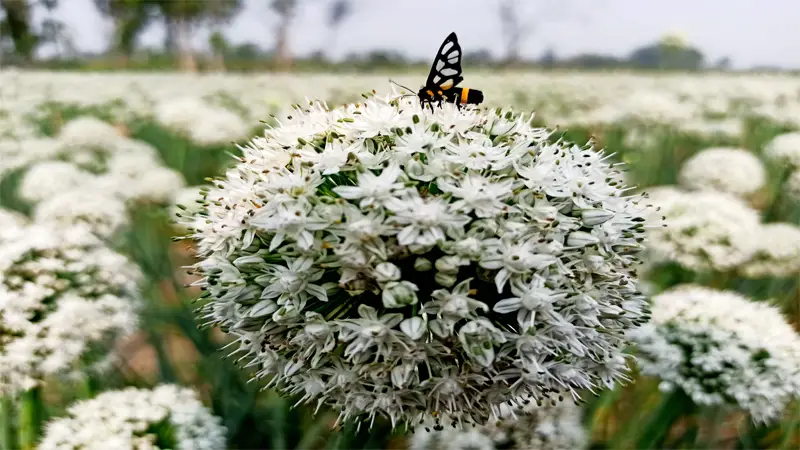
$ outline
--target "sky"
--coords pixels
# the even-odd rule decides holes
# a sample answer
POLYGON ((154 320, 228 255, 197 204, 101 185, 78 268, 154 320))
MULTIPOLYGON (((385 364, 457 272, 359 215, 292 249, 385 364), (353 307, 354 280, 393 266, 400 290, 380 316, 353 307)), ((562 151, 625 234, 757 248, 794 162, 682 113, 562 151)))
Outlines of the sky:
MULTIPOLYGON (((536 57, 552 47, 560 58, 582 53, 601 53, 623 56, 638 46, 657 40, 666 33, 678 33, 703 52, 709 61, 727 56, 733 59, 735 68, 768 65, 800 69, 800 0, 520 0, 519 15, 529 31, 522 47, 522 56, 536 57)), ((290 35, 290 44, 294 54, 303 55, 323 48, 336 59, 350 52, 362 52, 374 49, 396 50, 414 57, 424 59, 432 58, 442 40, 451 31, 456 31, 465 52, 487 49, 496 55, 504 54, 503 35, 498 12, 499 0, 354 0, 354 12, 344 21, 336 35, 326 27, 327 6, 331 0, 301 0, 301 6, 290 35)), ((97 12, 91 0, 62 0, 55 16, 66 23, 80 50, 97 51, 105 48, 112 29, 110 23, 97 12)), ((232 43, 253 42, 270 49, 277 19, 268 9, 269 0, 243 0, 246 6, 224 32, 232 43)), ((154 25, 143 34, 141 44, 153 46, 161 45, 164 28, 154 25)), ((208 32, 200 30, 194 35, 194 45, 198 50, 206 47, 208 32)))

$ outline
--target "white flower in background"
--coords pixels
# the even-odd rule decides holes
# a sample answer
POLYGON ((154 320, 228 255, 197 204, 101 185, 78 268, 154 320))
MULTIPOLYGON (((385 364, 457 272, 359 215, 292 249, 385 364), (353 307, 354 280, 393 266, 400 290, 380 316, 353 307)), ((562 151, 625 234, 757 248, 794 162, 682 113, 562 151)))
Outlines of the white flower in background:
POLYGON ((682 192, 669 188, 665 190, 659 190, 650 195, 649 203, 661 209, 652 212, 650 216, 653 225, 648 229, 648 248, 656 259, 673 261, 688 269, 700 271, 706 270, 723 271, 730 270, 748 261, 756 251, 759 222, 759 214, 741 200, 731 195, 712 191, 682 192), (659 221, 664 216, 664 222, 659 221))
POLYGON ((94 179, 95 175, 82 170, 71 163, 60 161, 44 161, 30 167, 23 176, 18 189, 18 193, 21 198, 33 204, 52 197, 63 192, 68 191, 89 183, 94 179))
POLYGON ((34 209, 34 220, 39 223, 46 223, 61 227, 77 224, 87 225, 96 235, 102 238, 110 238, 129 225, 130 221, 124 201, 118 196, 113 193, 84 188, 78 188, 73 190, 62 192, 40 202, 34 209))
POLYGON ((185 186, 185 180, 180 172, 161 165, 157 162, 144 158, 138 160, 133 154, 122 163, 122 158, 112 158, 111 163, 115 161, 121 164, 109 165, 110 170, 92 180, 90 189, 114 193, 129 202, 169 204, 176 193, 185 186))
POLYGON ((169 212, 172 220, 180 227, 184 217, 190 217, 195 215, 203 210, 203 206, 205 202, 205 194, 211 187, 207 185, 202 186, 191 186, 181 189, 174 194, 169 212))
POLYGON ((136 177, 127 179, 125 183, 131 183, 126 186, 121 184, 122 192, 130 201, 168 204, 177 191, 185 187, 185 180, 182 174, 175 170, 165 167, 157 167, 136 177), (128 192, 124 193, 127 188, 128 192))
POLYGON ((781 164, 785 164, 794 169, 800 168, 800 132, 792 132, 779 135, 774 138, 765 146, 764 151, 765 156, 781 164))
POLYGON ((745 149, 721 147, 716 147, 702 150, 684 162, 678 175, 680 184, 689 190, 714 190, 740 196, 746 196, 755 192, 762 188, 766 181, 766 171, 761 161, 751 152, 745 149))
POLYGON ((479 449, 494 450, 498 449, 519 450, 578 450, 587 448, 589 439, 581 421, 581 410, 568 399, 551 404, 547 401, 538 407, 534 401, 512 416, 508 415, 497 423, 479 427, 467 427, 463 429, 456 429, 448 427, 438 430, 418 426, 410 439, 410 450, 472 450, 479 449))
POLYGON ((3 326, 0 335, 0 390, 4 395, 28 389, 38 384, 47 376, 65 375, 103 361, 108 355, 101 351, 118 337, 132 332, 136 323, 136 313, 139 303, 136 287, 141 275, 137 267, 121 255, 107 248, 85 226, 49 227, 35 224, 27 227, 12 239, 4 242, 0 256, 0 316, 3 326))
POLYGON ((47 424, 43 438, 37 448, 41 450, 167 450, 224 450, 226 446, 226 430, 220 418, 216 417, 200 400, 197 394, 190 389, 174 385, 160 385, 151 390, 130 387, 121 390, 104 392, 91 399, 78 401, 68 408, 65 417, 57 418, 47 424))
POLYGON ((27 218, 23 215, 17 212, 0 208, 0 243, 7 240, 15 237, 19 232, 23 228, 28 224, 27 218))
POLYGON ((211 105, 199 98, 188 97, 179 99, 170 99, 159 104, 155 111, 155 119, 161 124, 177 133, 182 134, 198 144, 208 146, 222 144, 227 144, 247 138, 250 130, 248 124, 240 117, 228 110, 217 106, 211 105))
POLYGON ((800 274, 800 227, 789 223, 769 223, 761 226, 754 237, 757 244, 757 249, 751 259, 738 269, 740 273, 747 277, 753 278, 766 277, 788 277, 800 274))
POLYGON ((630 333, 638 345, 637 361, 643 373, 659 377, 664 383, 663 389, 676 388, 682 390, 698 405, 735 405, 747 412, 757 421, 766 422, 779 418, 786 405, 800 395, 800 338, 776 307, 751 300, 733 291, 718 291, 694 285, 683 285, 653 297, 652 322, 630 333))
POLYGON ((398 425, 436 416, 445 423, 483 423, 497 416, 501 402, 516 404, 529 397, 544 399, 555 390, 568 390, 570 395, 626 379, 624 332, 647 320, 646 305, 636 286, 635 268, 644 227, 636 197, 627 197, 620 176, 599 151, 562 142, 548 143, 549 130, 532 128, 526 116, 447 105, 432 112, 422 109, 417 100, 372 98, 361 104, 330 110, 320 103, 301 109, 243 149, 242 162, 214 184, 203 211, 184 220, 202 255, 196 269, 205 277, 197 283, 206 291, 203 315, 238 339, 241 357, 260 370, 257 376, 308 402, 326 403, 341 411, 341 420, 388 417, 398 425), (351 149, 343 159, 325 158, 325 152, 351 149), (403 137, 404 151, 394 150, 403 137))
POLYGON ((114 126, 94 116, 80 116, 65 123, 58 135, 58 139, 65 148, 78 150, 89 149, 95 149, 109 151, 114 149, 119 141, 123 139, 122 137, 114 126))
POLYGON ((59 141, 49 138, 37 137, 35 138, 14 139, 4 138, 0 138, 0 179, 6 173, 38 162, 48 160, 54 158, 61 150, 61 145, 59 141))

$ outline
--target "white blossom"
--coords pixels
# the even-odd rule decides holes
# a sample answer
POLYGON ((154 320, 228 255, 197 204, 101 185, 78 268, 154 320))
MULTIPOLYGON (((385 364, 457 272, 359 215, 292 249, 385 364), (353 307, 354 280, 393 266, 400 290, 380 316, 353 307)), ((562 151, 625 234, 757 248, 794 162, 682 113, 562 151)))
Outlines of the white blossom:
POLYGON ((27 217, 17 212, 0 208, 0 245, 4 241, 14 238, 28 223, 27 217))
POLYGON ((28 389, 38 384, 48 375, 64 375, 81 369, 81 363, 95 363, 95 357, 106 358, 99 350, 110 345, 116 338, 133 332, 137 321, 136 312, 140 303, 136 288, 141 275, 137 267, 120 254, 109 249, 84 226, 67 226, 49 227, 35 224, 25 228, 12 239, 3 243, 0 255, 0 315, 3 321, 3 331, 0 335, 0 392, 6 394, 28 389))
POLYGON ((626 379, 624 332, 647 320, 647 311, 634 272, 644 228, 637 197, 626 197, 621 175, 598 149, 546 142, 551 131, 531 127, 529 116, 448 105, 424 110, 416 100, 372 97, 363 103, 330 110, 320 102, 301 108, 243 148, 242 162, 213 183, 201 212, 183 219, 201 254, 195 269, 204 277, 197 284, 206 292, 202 316, 238 339, 240 358, 276 387, 307 402, 327 404, 341 411, 340 421, 386 416, 397 426, 427 418, 459 424, 487 422, 497 416, 500 404, 516 404, 527 398, 544 399, 553 391, 565 389, 573 395, 626 379))
POLYGON ((739 199, 728 194, 713 191, 683 192, 671 188, 655 190, 650 196, 650 203, 657 208, 650 215, 651 226, 648 230, 648 247, 657 259, 664 259, 676 262, 688 269, 700 271, 707 270, 724 271, 733 269, 749 260, 756 250, 756 236, 760 225, 758 213, 739 199))
POLYGON ((80 116, 69 121, 61 128, 58 135, 58 139, 63 146, 69 149, 76 150, 82 150, 95 149, 103 151, 112 151, 123 138, 114 126, 104 121, 92 116, 84 115, 86 116, 80 116))
POLYGON ((91 399, 78 401, 69 407, 64 417, 57 418, 47 423, 44 434, 38 448, 42 450, 104 450, 108 449, 125 450, 224 450, 226 446, 226 430, 219 418, 213 415, 192 390, 174 385, 160 385, 151 390, 128 387, 121 390, 104 392, 91 399))
POLYGON ((769 223, 761 226, 753 237, 756 242, 757 248, 752 257, 738 269, 740 273, 750 278, 765 277, 789 277, 798 275, 800 271, 800 227, 789 223, 769 223))
POLYGON ((760 302, 754 302, 733 291, 718 291, 694 285, 683 285, 653 297, 652 322, 630 333, 638 345, 638 363, 643 373, 659 377, 664 383, 663 389, 680 389, 700 405, 734 405, 749 413, 757 421, 771 421, 781 416, 783 408, 800 394, 800 338, 776 307, 760 302))
POLYGON ((57 194, 39 203, 34 210, 34 220, 39 223, 48 224, 59 227, 68 227, 75 224, 85 224, 97 235, 102 238, 111 238, 128 226, 130 221, 124 201, 115 194, 83 188, 78 188, 57 194))
POLYGON ((745 149, 722 147, 713 147, 701 151, 684 162, 679 173, 679 178, 681 185, 690 190, 714 190, 740 196, 747 196, 757 191, 763 187, 766 181, 766 171, 761 161, 751 152, 745 149))
POLYGON ((19 195, 23 199, 34 204, 63 192, 74 189, 89 183, 95 178, 93 174, 82 170, 71 163, 60 161, 44 161, 31 166, 24 175, 18 188, 19 195))

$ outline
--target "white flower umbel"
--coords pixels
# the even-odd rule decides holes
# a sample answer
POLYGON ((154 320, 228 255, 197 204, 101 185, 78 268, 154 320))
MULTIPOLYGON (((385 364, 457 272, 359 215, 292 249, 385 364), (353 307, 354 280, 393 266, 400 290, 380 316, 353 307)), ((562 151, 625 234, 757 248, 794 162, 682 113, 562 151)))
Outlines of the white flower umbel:
POLYGON ((747 196, 757 191, 763 187, 766 181, 766 171, 761 161, 751 152, 745 149, 721 147, 716 147, 702 150, 684 162, 678 175, 681 185, 690 190, 714 190, 740 196, 747 196))
POLYGON ((91 116, 81 116, 67 122, 61 129, 57 138, 65 148, 75 150, 85 150, 92 149, 109 151, 114 149, 123 138, 114 126, 98 118, 91 116))
POLYGON ((462 429, 447 427, 437 430, 422 426, 418 427, 410 440, 410 450, 465 450, 482 449, 493 450, 498 449, 521 450, 579 450, 587 447, 588 437, 581 423, 581 409, 568 400, 553 403, 545 402, 539 407, 534 401, 512 416, 509 415, 496 423, 478 427, 469 427, 462 429))
POLYGON ((648 229, 648 249, 652 250, 655 258, 674 261, 688 269, 700 271, 708 270, 721 271, 730 270, 748 261, 756 250, 758 227, 760 226, 758 213, 741 200, 729 194, 711 191, 683 192, 669 188, 656 188, 649 200, 652 205, 657 207, 650 216, 654 226, 648 229))
POLYGON ((91 182, 96 177, 91 173, 84 171, 70 163, 61 161, 46 161, 35 164, 28 169, 21 180, 19 188, 19 197, 33 204, 52 197, 58 194, 78 187, 91 182))
POLYGON ((61 151, 61 143, 57 139, 38 137, 31 137, 19 139, 15 138, 0 137, 0 179, 6 173, 32 164, 53 158, 61 151))
POLYGON ((250 130, 246 122, 240 117, 228 110, 210 104, 198 98, 181 98, 164 101, 155 108, 155 119, 164 126, 191 139, 195 143, 206 146, 223 144, 227 144, 247 138, 250 130))
POLYGON ((758 244, 755 254, 738 271, 749 278, 767 277, 788 277, 800 274, 800 227, 787 223, 771 223, 760 226, 754 238, 758 244))
POLYGON ((226 446, 226 430, 220 419, 204 406, 193 390, 174 385, 161 385, 151 390, 132 388, 102 393, 92 399, 79 401, 69 407, 65 417, 55 419, 47 424, 44 435, 38 448, 42 450, 157 450, 161 449, 188 450, 224 450, 226 446))
POLYGON ((800 132, 792 132, 779 135, 774 138, 764 147, 764 155, 780 164, 785 164, 792 168, 796 169, 800 168, 800 132))
POLYGON ((0 244, 5 241, 13 238, 18 235, 19 231, 28 224, 27 218, 21 214, 17 212, 0 208, 0 244))
POLYGON ((757 421, 769 421, 779 417, 785 405, 800 395, 800 338, 777 309, 771 305, 751 301, 737 293, 729 291, 718 291, 688 284, 653 297, 652 322, 630 333, 638 345, 638 361, 643 373, 659 377, 665 382, 664 389, 675 388, 682 389, 698 405, 735 405, 747 412, 757 421))
POLYGON ((103 361, 106 357, 105 349, 118 337, 130 333, 135 327, 139 299, 135 288, 140 276, 138 268, 121 255, 107 248, 85 226, 51 227, 31 224, 13 239, 3 243, 0 259, 0 320, 2 327, 0 334, 0 392, 7 394, 31 388, 50 375, 64 375, 83 369, 85 364, 103 361))
POLYGON ((388 416, 394 424, 411 423, 435 415, 448 423, 484 423, 497 415, 500 403, 545 398, 555 390, 601 389, 625 378, 624 333, 646 320, 645 302, 636 288, 635 270, 643 228, 634 197, 626 197, 620 174, 599 150, 560 142, 548 143, 549 130, 530 127, 530 118, 507 111, 488 111, 451 105, 424 111, 417 100, 369 98, 365 103, 331 110, 320 104, 300 109, 243 150, 241 161, 206 197, 208 206, 186 224, 202 222, 189 237, 196 240, 202 259, 197 265, 207 300, 203 316, 237 338, 242 360, 260 370, 258 376, 308 402, 326 403, 340 409, 342 420, 388 416))
POLYGON ((110 238, 128 226, 130 221, 124 201, 116 194, 84 188, 76 188, 53 196, 39 203, 34 210, 34 220, 40 223, 48 223, 61 227, 77 224, 85 224, 98 236, 105 239, 110 238))

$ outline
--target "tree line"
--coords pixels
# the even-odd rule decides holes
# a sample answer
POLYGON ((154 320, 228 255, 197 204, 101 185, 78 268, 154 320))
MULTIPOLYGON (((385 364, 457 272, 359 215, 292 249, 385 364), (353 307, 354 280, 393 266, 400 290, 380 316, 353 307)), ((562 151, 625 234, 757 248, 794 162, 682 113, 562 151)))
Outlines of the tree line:
MULTIPOLYGON (((144 65, 148 68, 179 68, 183 70, 282 70, 310 68, 372 70, 430 64, 427 60, 414 60, 397 51, 377 49, 363 54, 352 53, 334 64, 323 49, 303 58, 293 57, 289 40, 290 30, 302 0, 264 0, 264 14, 273 16, 274 48, 264 49, 253 43, 230 44, 222 33, 243 7, 243 0, 92 0, 96 8, 113 26, 106 52, 92 55, 81 53, 72 42, 68 28, 56 18, 54 12, 62 0, 0 0, 0 61, 25 66, 80 66, 94 60, 95 67, 105 65, 111 68, 129 68, 144 65), (143 49, 138 45, 140 37, 150 26, 161 24, 166 31, 161 49, 143 49), (191 49, 195 34, 201 29, 209 30, 208 53, 199 54, 191 49), (51 58, 36 58, 37 50, 50 47, 51 58), (45 16, 39 23, 34 23, 34 13, 45 16)), ((525 41, 546 22, 581 19, 580 8, 569 8, 569 1, 544 0, 526 3, 519 0, 497 0, 497 18, 500 24, 505 50, 504 55, 496 56, 484 49, 464 54, 464 65, 495 67, 511 67, 608 69, 618 67, 675 70, 730 69, 731 61, 727 57, 710 63, 699 49, 669 40, 645 44, 623 57, 590 53, 560 59, 553 50, 548 50, 538 57, 526 59, 521 56, 525 41)), ((326 12, 326 46, 333 46, 343 24, 357 8, 369 7, 369 0, 304 0, 318 3, 326 12)))

